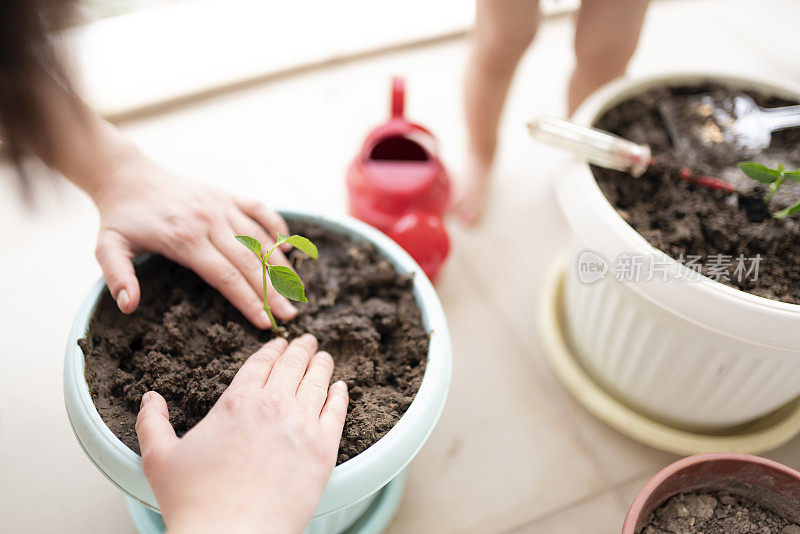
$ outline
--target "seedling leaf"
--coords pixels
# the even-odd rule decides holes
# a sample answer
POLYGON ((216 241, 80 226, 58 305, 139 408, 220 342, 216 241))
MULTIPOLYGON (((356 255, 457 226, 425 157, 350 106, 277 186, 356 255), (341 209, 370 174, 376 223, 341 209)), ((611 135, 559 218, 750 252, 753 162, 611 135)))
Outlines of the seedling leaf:
POLYGON ((289 299, 300 302, 307 302, 302 282, 296 273, 288 267, 277 265, 268 265, 267 267, 269 276, 273 286, 278 293, 289 299))
POLYGON ((790 171, 785 171, 784 175, 796 182, 800 182, 800 169, 796 170, 790 171))
POLYGON ((307 300, 302 282, 296 273, 288 267, 268 264, 268 260, 272 253, 283 243, 287 243, 304 252, 314 259, 318 258, 318 251, 315 245, 305 237, 298 235, 286 236, 278 233, 276 241, 263 257, 260 241, 248 236, 234 236, 237 240, 256 254, 261 262, 263 290, 263 308, 269 319, 273 332, 278 333, 279 329, 268 302, 267 279, 268 275, 277 292, 287 298, 300 302, 307 302, 307 300))
POLYGON ((741 170, 748 176, 760 182, 768 184, 774 182, 784 174, 781 171, 769 168, 761 164, 753 162, 741 162, 737 164, 741 170))
POLYGON ((800 212, 800 199, 797 202, 780 211, 776 212, 772 215, 775 218, 785 218, 796 213, 800 212))
POLYGON ((300 235, 293 235, 285 238, 285 242, 291 245, 305 253, 312 258, 315 259, 318 257, 318 250, 316 246, 308 239, 300 235))
POLYGON ((315 260, 318 256, 318 249, 311 241, 303 236, 299 235, 286 236, 279 233, 277 235, 278 238, 275 243, 275 247, 282 244, 287 243, 302 251, 315 260))
POLYGON ((261 246, 259 242, 252 237, 248 236, 234 236, 237 240, 248 248, 257 255, 260 260, 262 257, 261 250, 261 246))
MULTIPOLYGON (((787 171, 784 164, 779 164, 777 169, 771 169, 763 165, 752 162, 741 162, 737 165, 746 175, 761 182, 769 185, 769 191, 764 199, 764 203, 768 204, 772 198, 785 181, 788 178, 796 182, 800 182, 800 169, 787 171)), ((779 211, 772 214, 772 218, 785 218, 796 213, 800 212, 800 199, 793 204, 779 211)))

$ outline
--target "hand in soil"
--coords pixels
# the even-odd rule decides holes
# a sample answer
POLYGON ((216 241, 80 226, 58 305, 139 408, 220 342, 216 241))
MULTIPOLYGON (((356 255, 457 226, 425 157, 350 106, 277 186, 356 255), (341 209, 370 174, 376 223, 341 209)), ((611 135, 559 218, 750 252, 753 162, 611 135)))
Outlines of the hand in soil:
MULTIPOLYGON (((231 194, 174 176, 151 162, 141 159, 121 168, 92 195, 99 211, 101 225, 97 241, 96 254, 108 286, 121 311, 132 314, 140 302, 140 287, 131 261, 135 256, 147 252, 157 252, 193 270, 228 299, 255 326, 265 329, 271 325, 262 305, 262 285, 259 262, 231 236, 240 234, 253 236, 266 246, 271 247, 278 233, 288 234, 287 225, 278 214, 257 202, 235 199, 231 194)), ((268 291, 274 314, 280 319, 288 320, 296 317, 297 309, 269 285, 268 291)), ((290 266, 282 253, 278 250, 271 258, 273 264, 290 266)))
MULTIPOLYGON (((85 355, 85 376, 95 405, 110 430, 135 453, 140 452, 134 429, 142 394, 155 389, 169 404, 171 421, 178 436, 184 436, 212 409, 248 356, 274 336, 247 323, 240 313, 219 293, 187 269, 158 255, 136 267, 143 293, 138 312, 129 316, 122 315, 108 291, 103 293, 91 320, 89 330, 79 344, 85 355)), ((350 393, 349 411, 337 462, 342 463, 366 450, 389 431, 412 404, 425 372, 430 339, 413 291, 413 277, 398 273, 373 244, 315 224, 289 220, 292 231, 306 235, 319 247, 319 260, 312 261, 295 248, 287 255, 304 282, 310 302, 298 305, 298 316, 286 324, 284 338, 292 339, 311 332, 336 361, 335 379, 347 381, 350 393)), ((243 252, 256 256, 240 245, 243 252)))
POLYGON ((347 386, 342 381, 329 386, 334 366, 332 357, 324 352, 316 352, 318 342, 312 335, 304 335, 288 344, 282 337, 272 340, 250 357, 238 371, 230 385, 204 419, 179 440, 169 422, 168 409, 163 397, 153 391, 144 395, 136 426, 142 454, 143 469, 150 482, 169 531, 174 534, 185 532, 253 532, 300 533, 311 518, 335 464, 348 402, 347 386))

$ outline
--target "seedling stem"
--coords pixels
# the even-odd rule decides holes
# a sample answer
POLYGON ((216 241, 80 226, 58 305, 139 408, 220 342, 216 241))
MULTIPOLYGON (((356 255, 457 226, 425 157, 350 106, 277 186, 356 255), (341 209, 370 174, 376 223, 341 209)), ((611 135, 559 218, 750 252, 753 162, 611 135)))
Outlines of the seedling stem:
MULTIPOLYGON (((741 162, 737 165, 747 176, 756 180, 769 186, 769 191, 763 201, 767 205, 772 198, 788 177, 795 182, 800 182, 800 169, 793 170, 789 170, 781 163, 775 170, 760 164, 753 162, 741 162)), ((796 213, 800 212, 800 199, 787 207, 772 214, 772 218, 785 218, 796 213)))
POLYGON ((273 332, 278 333, 279 329, 268 302, 267 292, 267 276, 269 276, 273 286, 278 293, 289 299, 301 302, 307 302, 307 300, 302 282, 295 272, 287 267, 278 265, 270 265, 268 261, 272 253, 281 245, 285 243, 291 245, 307 254, 315 260, 318 256, 318 251, 315 245, 305 237, 298 235, 286 236, 278 234, 278 238, 272 247, 263 256, 260 242, 251 236, 234 236, 237 240, 251 250, 258 258, 261 264, 262 272, 263 308, 269 318, 273 332))

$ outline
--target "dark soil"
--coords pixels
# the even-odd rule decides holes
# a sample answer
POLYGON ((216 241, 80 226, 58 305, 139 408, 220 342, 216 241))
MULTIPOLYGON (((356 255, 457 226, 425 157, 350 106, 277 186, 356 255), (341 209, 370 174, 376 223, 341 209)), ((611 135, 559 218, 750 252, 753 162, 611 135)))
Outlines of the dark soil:
MULTIPOLYGON (((762 202, 767 187, 744 175, 735 165, 742 159, 740 153, 721 144, 707 150, 688 150, 673 147, 659 109, 665 102, 691 94, 711 93, 722 106, 735 92, 715 84, 701 87, 661 88, 626 100, 603 115, 596 123, 598 127, 639 143, 650 144, 655 162, 641 178, 635 179, 625 173, 593 167, 593 172, 602 191, 624 219, 656 248, 681 261, 700 255, 701 272, 708 275, 710 264, 716 264, 714 279, 755 295, 800 305, 800 217, 774 219, 768 215, 800 199, 800 184, 786 183, 767 206, 762 202), (698 174, 710 174, 736 185, 737 193, 729 194, 694 185, 680 179, 678 169, 684 165, 698 174), (734 272, 740 254, 747 259, 760 255, 757 279, 734 272), (726 272, 719 274, 719 267, 730 258, 731 264, 726 272), (711 261, 712 255, 722 255, 711 261)), ((771 146, 762 153, 747 159, 775 167, 781 162, 789 169, 800 167, 800 128, 773 133, 771 146)), ((753 92, 747 92, 761 107, 773 107, 798 103, 753 92)))
POLYGON ((792 523, 768 509, 763 508, 755 502, 741 496, 723 491, 695 491, 674 496, 649 516, 644 527, 639 531, 644 534, 800 534, 800 525, 792 523))
MULTIPOLYGON (((85 374, 94 403, 106 424, 131 449, 139 453, 134 427, 141 397, 148 390, 158 391, 168 402, 171 421, 179 437, 193 427, 213 406, 245 359, 273 336, 252 326, 235 308, 191 271, 161 257, 153 257, 136 269, 142 288, 142 303, 130 317, 119 312, 108 291, 102 296, 85 339, 78 341, 86 357, 85 374)), ((426 367, 429 337, 421 321, 421 314, 412 292, 412 277, 398 274, 373 246, 312 225, 290 221, 292 231, 309 237, 320 249, 319 260, 310 260, 295 249, 288 255, 305 284, 309 303, 298 304, 299 316, 285 325, 289 339, 308 331, 318 338, 320 349, 330 352, 336 363, 333 380, 344 380, 349 386, 350 402, 338 459, 339 464, 362 452, 388 432, 408 408, 418 390, 426 367)))

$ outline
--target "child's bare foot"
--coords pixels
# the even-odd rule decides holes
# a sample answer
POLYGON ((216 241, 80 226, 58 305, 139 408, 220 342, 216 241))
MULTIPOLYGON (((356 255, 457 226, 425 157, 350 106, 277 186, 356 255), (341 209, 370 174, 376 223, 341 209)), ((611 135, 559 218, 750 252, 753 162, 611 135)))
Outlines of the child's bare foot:
POLYGON ((478 158, 472 157, 463 181, 458 189, 458 195, 453 210, 458 218, 466 225, 471 226, 477 223, 481 218, 486 207, 491 167, 491 163, 478 160, 478 158))

